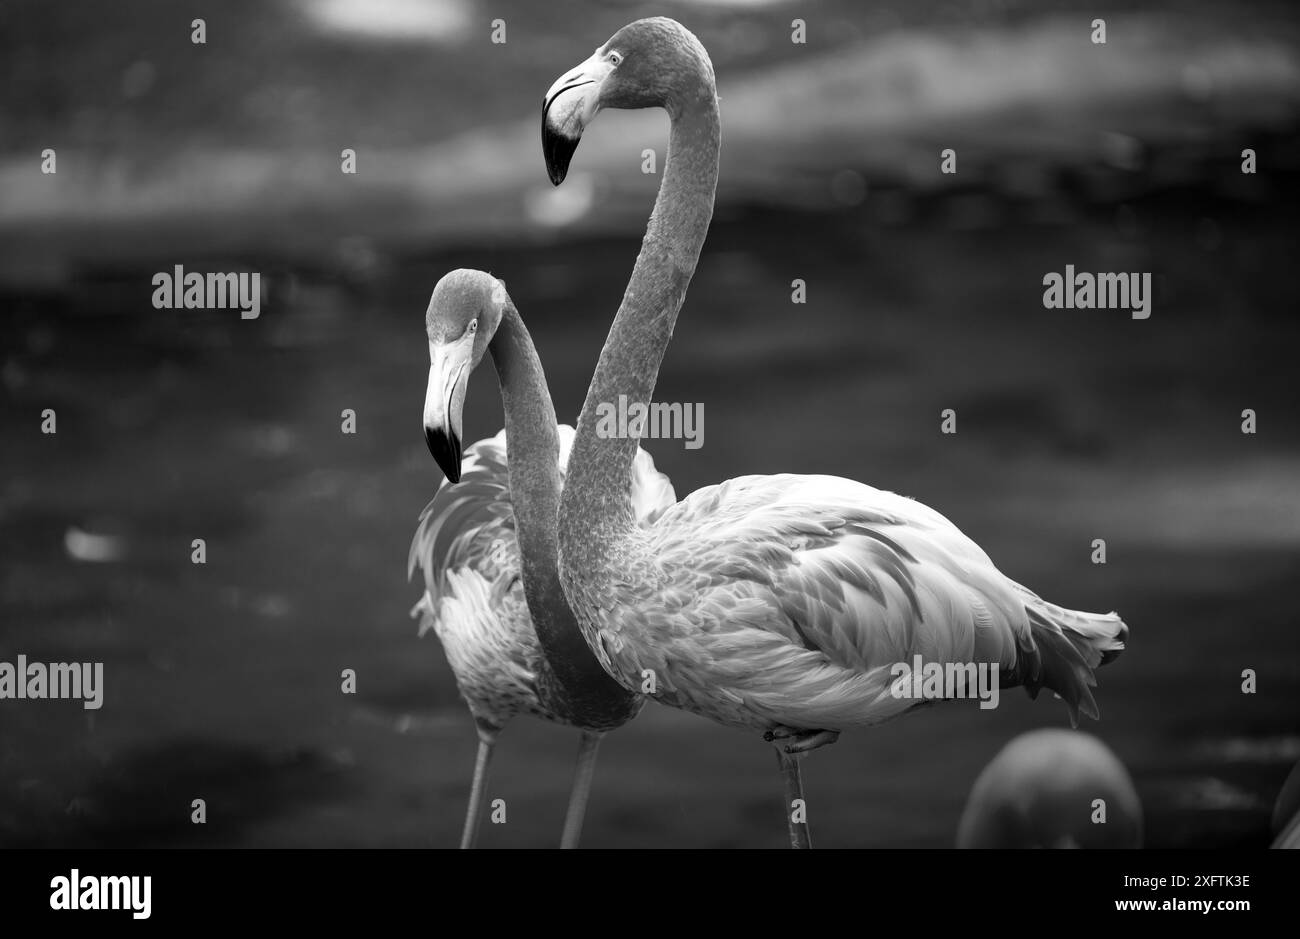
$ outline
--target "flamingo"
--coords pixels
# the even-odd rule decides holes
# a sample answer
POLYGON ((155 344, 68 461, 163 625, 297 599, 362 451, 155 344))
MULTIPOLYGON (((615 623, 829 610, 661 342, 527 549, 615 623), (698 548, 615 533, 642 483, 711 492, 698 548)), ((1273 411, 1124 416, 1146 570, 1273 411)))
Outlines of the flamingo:
POLYGON ((1140 801, 1127 770, 1105 744, 1092 735, 1053 727, 1024 733, 1007 744, 983 770, 973 786, 959 825, 957 844, 959 848, 1139 848, 1142 840, 1142 814, 1140 801))
MULTIPOLYGON (((419 617, 421 636, 431 628, 437 634, 474 720, 479 740, 461 846, 468 849, 476 843, 489 764, 498 734, 511 718, 521 712, 581 730, 578 760, 563 829, 561 848, 577 847, 599 744, 604 734, 636 716, 644 699, 619 687, 601 670, 576 630, 559 586, 556 565, 556 515, 562 478, 571 451, 574 429, 557 424, 545 376, 528 332, 500 280, 481 271, 458 270, 445 275, 435 287, 425 316, 431 363, 424 412, 424 430, 428 447, 447 477, 421 515, 408 557, 408 579, 419 567, 426 589, 411 614, 419 617), (500 379, 506 426, 502 431, 461 451, 462 411, 468 377, 489 349, 500 379)), ((645 451, 638 451, 632 470, 634 513, 647 520, 676 501, 672 486, 645 451)))
POLYGON ((1276 839, 1271 844, 1271 848, 1300 849, 1300 762, 1291 771, 1284 783, 1275 804, 1271 820, 1271 830, 1276 839))
POLYGON ((1075 612, 1048 603, 999 572, 985 553, 942 515, 916 501, 843 478, 820 475, 745 476, 695 491, 647 525, 637 524, 629 484, 637 440, 598 435, 595 424, 602 401, 648 402, 711 219, 718 172, 720 121, 713 68, 705 48, 689 30, 669 18, 631 22, 551 86, 543 101, 542 147, 551 183, 561 185, 585 128, 604 108, 664 108, 670 117, 669 149, 661 183, 636 264, 599 359, 580 417, 559 517, 560 578, 579 628, 603 667, 628 690, 653 674, 658 701, 764 737, 775 744, 786 790, 786 813, 792 847, 810 847, 799 762, 804 753, 835 740, 841 731, 894 718, 919 702, 900 693, 912 680, 892 667, 920 656, 928 663, 985 663, 1007 684, 1023 684, 1032 697, 1045 686, 1064 699, 1072 716, 1097 716, 1093 670, 1122 651, 1128 629, 1118 616, 1075 612))

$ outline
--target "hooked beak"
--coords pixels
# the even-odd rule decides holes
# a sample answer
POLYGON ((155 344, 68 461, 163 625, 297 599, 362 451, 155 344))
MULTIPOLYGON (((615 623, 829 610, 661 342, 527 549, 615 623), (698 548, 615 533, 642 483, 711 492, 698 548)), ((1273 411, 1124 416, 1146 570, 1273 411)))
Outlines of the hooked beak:
POLYGON ((467 383, 470 371, 468 367, 473 346, 469 336, 464 339, 444 344, 430 342, 430 367, 423 418, 425 439, 431 454, 450 482, 454 484, 460 482, 462 453, 461 445, 462 413, 467 383))
POLYGON ((548 175, 553 185, 559 186, 566 177, 570 162, 580 140, 583 131, 599 111, 602 86, 613 69, 613 65, 597 53, 554 83, 545 95, 542 118, 542 147, 548 175))

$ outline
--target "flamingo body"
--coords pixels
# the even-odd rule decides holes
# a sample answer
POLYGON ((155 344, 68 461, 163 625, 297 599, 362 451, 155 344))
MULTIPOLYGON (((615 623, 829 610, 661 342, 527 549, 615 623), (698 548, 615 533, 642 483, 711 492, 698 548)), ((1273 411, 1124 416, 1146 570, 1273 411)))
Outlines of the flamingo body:
MULTIPOLYGON (((521 712, 559 724, 572 725, 567 709, 557 705, 552 687, 538 679, 545 672, 542 653, 525 598, 510 494, 505 431, 479 441, 465 451, 460 484, 444 483, 423 511, 408 555, 408 578, 419 568, 424 580, 424 593, 411 612, 419 619, 421 636, 432 629, 442 644, 460 692, 475 719, 495 731, 521 712)), ((639 520, 648 522, 676 501, 669 478, 655 470, 652 457, 643 450, 638 453, 632 489, 639 520)), ((560 438, 560 471, 565 471, 574 436, 573 428, 562 424, 557 427, 560 438)))
POLYGON ((1127 628, 1117 616, 1073 612, 1049 604, 999 572, 985 553, 942 515, 916 501, 837 476, 745 476, 694 492, 644 529, 641 539, 623 542, 629 554, 607 558, 607 576, 575 576, 562 564, 561 570, 583 633, 606 669, 630 689, 648 668, 656 673, 657 700, 734 727, 768 731, 778 727, 831 730, 870 725, 895 717, 922 702, 891 693, 893 665, 913 661, 997 663, 1002 684, 1022 684, 1033 694, 1045 685, 1064 698, 1075 720, 1079 711, 1096 717, 1093 668, 1122 651, 1127 628))

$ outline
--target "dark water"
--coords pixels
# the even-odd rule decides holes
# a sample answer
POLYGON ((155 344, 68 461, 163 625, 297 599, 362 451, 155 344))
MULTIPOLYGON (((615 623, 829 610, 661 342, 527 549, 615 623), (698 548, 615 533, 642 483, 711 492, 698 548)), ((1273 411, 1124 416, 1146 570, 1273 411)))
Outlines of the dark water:
MULTIPOLYGON (((0 843, 7 845, 454 845, 476 739, 435 640, 417 638, 403 562, 415 517, 440 480, 418 431, 428 362, 421 317, 435 279, 452 266, 486 267, 505 278, 536 338, 561 416, 572 421, 636 252, 635 238, 565 246, 485 245, 450 254, 390 258, 365 280, 263 263, 271 287, 261 316, 151 309, 148 269, 87 271, 64 292, 5 299, 1 614, 0 657, 105 662, 105 707, 92 714, 69 702, 0 703, 0 843), (109 538, 124 556, 108 564, 73 561, 64 542, 70 528, 109 538), (41 409, 57 410, 58 434, 39 434, 41 409), (207 825, 190 825, 191 800, 207 801, 207 825), (192 539, 206 539, 207 565, 190 563, 192 539), (358 694, 339 692, 344 668, 357 670, 358 694), (340 433, 342 409, 356 410, 358 433, 340 433)), ((1089 725, 1131 769, 1146 807, 1149 846, 1264 846, 1271 800, 1300 751, 1300 670, 1292 597, 1300 566, 1300 425, 1295 421, 1296 289, 1289 197, 1268 207, 1154 195, 1122 209, 1066 210, 1058 224, 1031 224, 1006 206, 946 200, 913 206, 910 224, 884 228, 864 209, 837 215, 737 212, 717 218, 659 385, 658 399, 705 404, 704 448, 661 440, 650 448, 681 493, 740 473, 790 471, 839 473, 917 497, 952 518, 1010 575, 1064 606, 1121 612, 1133 630, 1129 651, 1100 674, 1101 723, 1089 725), (1082 270, 1153 270, 1158 284, 1151 319, 1137 322, 1118 312, 1043 310, 1041 277, 1070 263, 1082 270), (939 434, 942 409, 957 410, 958 434, 939 434), (790 304, 790 281, 807 280, 808 304, 790 304), (1240 433, 1242 409, 1257 410, 1259 434, 1240 433), (1258 694, 1241 693, 1242 669, 1258 670, 1258 694), (1107 540, 1108 564, 1090 563, 1094 538, 1107 540)), ((964 799, 979 769, 1017 732, 1068 721, 1063 704, 1014 692, 994 711, 948 704, 843 739, 805 762, 811 822, 821 846, 949 846, 964 799)), ((653 705, 606 743, 585 836, 590 846, 782 846, 776 763, 764 743, 653 705)), ((522 718, 503 735, 489 796, 507 799, 507 825, 485 825, 485 846, 549 845, 557 839, 576 740, 572 733, 522 718)), ((466 438, 489 436, 502 424, 493 373, 485 368, 471 382, 466 438)))

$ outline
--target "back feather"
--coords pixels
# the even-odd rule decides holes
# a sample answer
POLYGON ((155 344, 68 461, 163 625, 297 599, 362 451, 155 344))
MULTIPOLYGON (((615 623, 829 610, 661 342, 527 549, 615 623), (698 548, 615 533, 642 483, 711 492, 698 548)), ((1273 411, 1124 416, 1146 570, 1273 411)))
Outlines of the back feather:
MULTIPOLYGON (((445 478, 434 497, 422 511, 408 554, 408 581, 418 568, 423 574, 425 593, 410 614, 421 619, 421 632, 427 630, 436 616, 439 597, 447 590, 447 572, 471 566, 494 584, 493 596, 499 595, 520 574, 515 522, 510 496, 507 443, 504 428, 493 437, 478 441, 463 452, 461 483, 452 486, 445 478)), ((632 491, 635 512, 643 525, 651 523, 677 500, 669 478, 655 470, 652 456, 639 449, 634 463, 632 491)), ((559 467, 563 481, 576 432, 570 425, 559 424, 559 467)))

